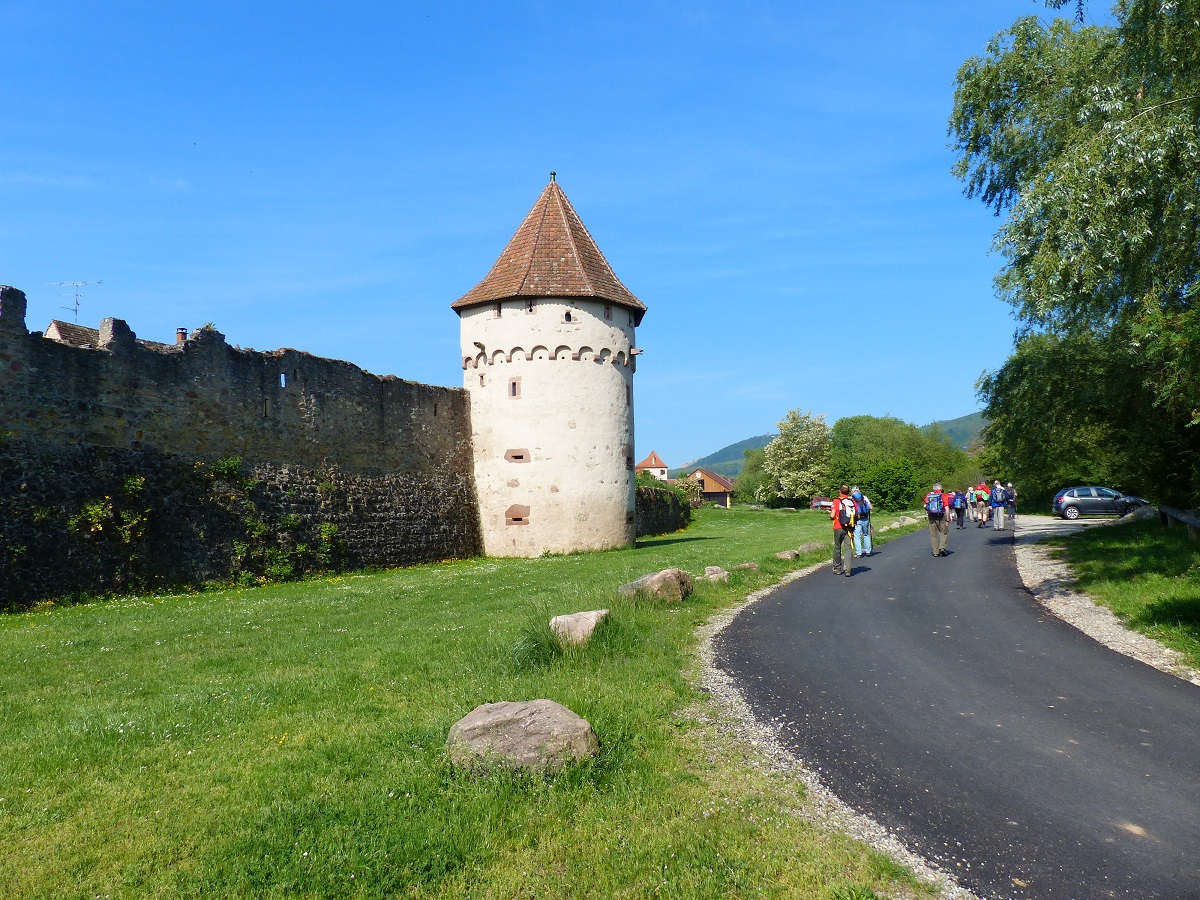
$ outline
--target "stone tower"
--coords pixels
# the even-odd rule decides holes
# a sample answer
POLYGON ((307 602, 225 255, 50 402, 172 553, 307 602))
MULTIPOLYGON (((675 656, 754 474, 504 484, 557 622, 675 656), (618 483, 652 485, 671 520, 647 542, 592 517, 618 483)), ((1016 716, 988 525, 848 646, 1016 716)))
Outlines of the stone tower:
POLYGON ((635 329, 647 309, 617 277, 553 177, 485 278, 451 306, 460 316, 464 385, 471 399, 474 466, 486 554, 524 557, 631 546, 635 538, 633 374, 635 370, 635 329))

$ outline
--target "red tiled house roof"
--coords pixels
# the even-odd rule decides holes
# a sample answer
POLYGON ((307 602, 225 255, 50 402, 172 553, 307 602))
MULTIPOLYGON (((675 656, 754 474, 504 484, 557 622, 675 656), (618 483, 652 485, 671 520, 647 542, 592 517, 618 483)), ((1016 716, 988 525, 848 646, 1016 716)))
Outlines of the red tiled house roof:
POLYGON ((637 464, 634 470, 639 470, 649 468, 667 468, 666 464, 656 452, 652 451, 643 461, 637 464))
POLYGON ((619 280, 556 181, 552 180, 546 187, 486 277, 466 294, 451 305, 455 310, 515 297, 576 297, 605 300, 633 311, 638 325, 647 308, 619 280))

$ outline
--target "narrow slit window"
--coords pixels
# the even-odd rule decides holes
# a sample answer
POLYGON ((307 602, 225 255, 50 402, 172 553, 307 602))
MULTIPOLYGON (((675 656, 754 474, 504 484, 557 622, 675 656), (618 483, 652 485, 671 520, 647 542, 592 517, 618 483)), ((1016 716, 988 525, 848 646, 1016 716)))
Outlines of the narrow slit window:
POLYGON ((522 505, 514 504, 507 509, 505 515, 507 525, 525 525, 529 524, 530 507, 526 505, 522 505))
POLYGON ((521 380, 519 376, 517 377, 509 378, 508 395, 511 399, 519 399, 521 396, 521 380))
POLYGON ((500 318, 502 315, 502 302, 498 301, 494 303, 493 312, 493 318, 500 318))
POLYGON ((528 448, 509 449, 505 454, 505 460, 514 463, 526 463, 530 461, 530 454, 528 448))
POLYGON ((478 376, 479 378, 479 384, 480 386, 484 386, 485 382, 485 377, 482 373, 478 376))
POLYGON ((287 378, 286 373, 281 372, 279 376, 279 381, 281 389, 282 388, 287 386, 287 378))
POLYGON ((612 320, 612 304, 605 304, 604 311, 604 318, 607 320, 612 320))
POLYGON ((564 319, 565 322, 568 323, 572 322, 572 314, 570 310, 565 312, 564 319))

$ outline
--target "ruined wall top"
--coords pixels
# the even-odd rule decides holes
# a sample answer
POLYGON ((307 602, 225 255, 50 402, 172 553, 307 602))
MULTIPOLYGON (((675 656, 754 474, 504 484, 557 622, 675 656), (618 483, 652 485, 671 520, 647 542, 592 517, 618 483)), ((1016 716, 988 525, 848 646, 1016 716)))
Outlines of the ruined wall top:
POLYGON ((231 347, 217 329, 201 328, 177 346, 141 341, 122 319, 104 319, 96 348, 70 346, 29 332, 25 324, 26 298, 19 289, 0 286, 0 437, 38 438, 64 444, 78 443, 132 449, 150 447, 204 461, 236 456, 247 460, 318 467, 329 466, 367 473, 428 471, 431 466, 470 470, 469 405, 463 390, 417 384, 391 376, 375 376, 352 364, 291 349, 262 352, 231 347))

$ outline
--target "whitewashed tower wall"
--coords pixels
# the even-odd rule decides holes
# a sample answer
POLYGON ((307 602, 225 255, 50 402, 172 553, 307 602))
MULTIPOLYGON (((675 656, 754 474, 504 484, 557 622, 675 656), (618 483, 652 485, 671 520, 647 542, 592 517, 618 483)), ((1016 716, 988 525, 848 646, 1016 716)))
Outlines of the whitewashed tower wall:
POLYGON ((636 361, 635 328, 646 308, 618 281, 559 187, 552 180, 484 282, 454 304, 460 316, 464 386, 470 395, 474 466, 485 550, 488 555, 524 557, 631 546, 635 538, 634 431, 633 377, 636 361))

